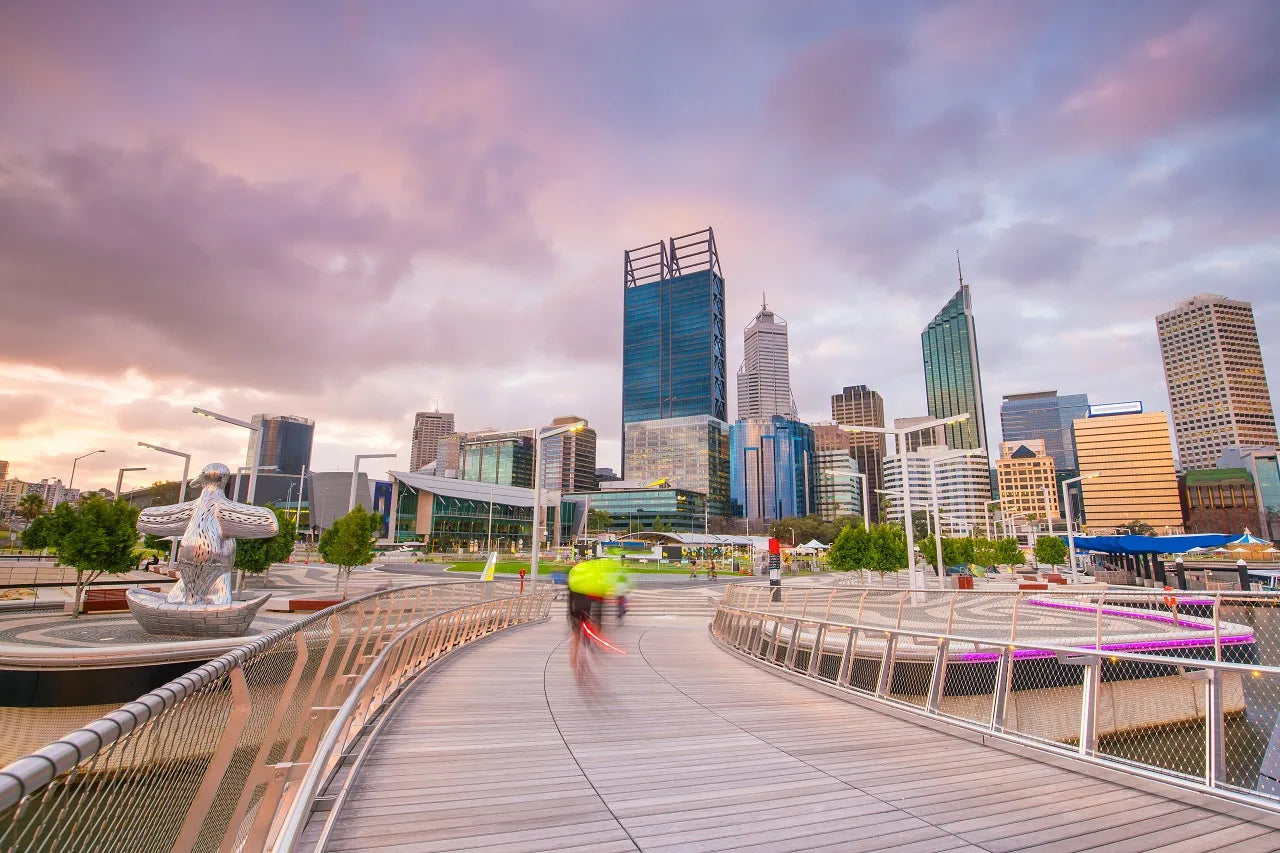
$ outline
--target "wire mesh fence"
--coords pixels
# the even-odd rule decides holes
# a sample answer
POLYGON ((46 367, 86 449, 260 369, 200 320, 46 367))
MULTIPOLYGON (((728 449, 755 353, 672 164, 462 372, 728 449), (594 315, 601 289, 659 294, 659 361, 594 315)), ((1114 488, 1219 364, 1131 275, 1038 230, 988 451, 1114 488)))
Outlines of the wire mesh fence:
POLYGON ((546 616, 553 594, 517 595, 515 584, 463 581, 398 588, 353 599, 259 638, 204 665, 0 770, 0 851, 121 851, 264 849, 297 799, 297 781, 311 768, 319 744, 330 743, 330 761, 408 680, 445 652, 495 630, 546 616))
POLYGON ((728 586, 712 624, 712 633, 724 644, 776 666, 874 698, 1008 738, 1110 764, 1280 810, 1280 595, 1232 590, 1121 590, 988 592, 793 585, 780 590, 754 583, 728 586))

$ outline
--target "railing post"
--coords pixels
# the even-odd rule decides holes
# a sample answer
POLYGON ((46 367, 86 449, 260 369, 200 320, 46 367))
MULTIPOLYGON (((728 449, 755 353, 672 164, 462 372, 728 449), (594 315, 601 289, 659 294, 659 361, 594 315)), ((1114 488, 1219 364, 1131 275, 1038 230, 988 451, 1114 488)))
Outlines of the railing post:
POLYGON ((1221 785, 1226 775, 1226 767, 1224 725, 1220 671, 1216 669, 1206 669, 1206 785, 1212 789, 1221 785))
POLYGON ((939 639, 935 653, 934 663, 926 705, 926 712, 933 714, 938 713, 944 692, 949 650, 949 641, 939 639))
POLYGON ((857 643, 857 639, 860 629, 855 626, 850 628, 848 637, 841 661, 841 668, 837 678, 837 685, 850 686, 852 670, 855 662, 855 655, 857 643))
POLYGON ((1082 699, 1078 750, 1080 755, 1088 756, 1096 754, 1098 744, 1097 725, 1097 709, 1100 693, 1101 657, 1094 657, 1092 661, 1084 664, 1082 691, 1082 699))
POLYGON ((1012 673, 1014 648, 1009 645, 1002 647, 997 667, 994 690, 991 723, 991 730, 1002 731, 1005 726, 1008 696, 1012 673))
POLYGON ((816 677, 818 672, 826 630, 825 624, 820 624, 815 625, 815 636, 812 647, 807 674, 811 677, 816 677))
POLYGON ((799 619, 793 620, 785 664, 786 670, 792 670, 799 647, 800 623, 799 619))
POLYGON ((887 633, 882 658, 881 666, 876 688, 876 696, 880 698, 887 698, 891 695, 893 669, 895 660, 895 650, 897 635, 887 633))

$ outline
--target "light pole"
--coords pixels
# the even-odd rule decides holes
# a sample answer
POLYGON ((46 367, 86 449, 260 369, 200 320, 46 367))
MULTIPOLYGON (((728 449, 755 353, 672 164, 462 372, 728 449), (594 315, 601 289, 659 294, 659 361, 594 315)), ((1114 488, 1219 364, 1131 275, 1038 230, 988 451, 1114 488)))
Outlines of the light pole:
POLYGON ((1042 485, 1042 489, 1045 503, 1046 513, 1047 535, 1052 536, 1054 531, 1051 504, 1050 488, 1042 485))
POLYGON ((356 503, 356 495, 359 469, 361 461, 365 459, 388 458, 395 458, 398 454, 391 454, 384 453, 380 454, 362 454, 354 456, 352 477, 349 495, 349 504, 348 511, 350 512, 354 510, 356 503))
POLYGON ((115 500, 120 498, 124 472, 144 471, 148 469, 145 467, 123 467, 118 470, 118 475, 115 493, 115 500))
POLYGON ((923 572, 917 569, 914 553, 914 534, 911 513, 909 455, 906 451, 906 434, 968 420, 969 412, 947 418, 937 419, 899 429, 853 425, 839 425, 841 430, 853 432, 869 432, 895 436, 896 448, 900 451, 903 487, 904 521, 907 542, 908 568, 910 586, 914 589, 925 589, 923 572))
POLYGON ((491 484, 489 490, 489 504, 488 521, 486 541, 486 553, 492 553, 491 543, 492 544, 493 502, 494 494, 493 485, 491 484))
POLYGON ((183 471, 179 482, 178 503, 184 502, 186 492, 191 458, 191 454, 178 451, 145 442, 139 441, 138 446, 163 453, 181 457, 184 459, 183 471))
POLYGON ((991 540, 993 533, 989 508, 993 505, 1002 503, 999 499, 985 502, 983 506, 984 512, 984 523, 987 540, 991 540))
MULTIPOLYGON (((100 453, 105 453, 105 450, 95 450, 77 457, 73 461, 71 472, 67 486, 67 491, 70 492, 74 482, 74 478, 77 464, 79 460, 100 453)), ((62 490, 54 490, 54 498, 50 506, 50 512, 57 504, 62 490)))
MULTIPOLYGON (((246 503, 253 504, 256 492, 257 473, 261 454, 261 428, 251 423, 207 410, 200 407, 193 407, 193 413, 219 421, 244 428, 251 431, 253 435, 252 441, 253 449, 250 465, 250 476, 246 503)), ((238 500, 238 492, 235 499, 238 500)))
POLYGON ((1078 576, 1071 505, 1068 493, 1068 485, 1074 483, 1100 476, 1100 471, 1087 474, 1064 480, 1062 484, 1062 490, 1064 505, 1066 509, 1066 520, 1068 531, 1069 558, 1071 569, 1072 579, 1077 580, 1078 576))
POLYGON ((540 521, 541 511, 543 476, 541 468, 541 446, 544 439, 567 433, 580 431, 586 427, 586 421, 579 420, 569 424, 565 424, 548 429, 535 429, 533 469, 534 479, 533 533, 530 562, 530 593, 536 591, 538 571, 538 559, 542 535, 545 531, 540 521))

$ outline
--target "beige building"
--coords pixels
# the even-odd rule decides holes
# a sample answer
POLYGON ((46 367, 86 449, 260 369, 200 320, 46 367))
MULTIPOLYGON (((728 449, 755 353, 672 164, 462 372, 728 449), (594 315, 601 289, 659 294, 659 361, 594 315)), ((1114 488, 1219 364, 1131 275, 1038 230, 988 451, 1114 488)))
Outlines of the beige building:
POLYGON ((1167 418, 1164 412, 1107 414, 1077 419, 1073 423, 1081 474, 1099 474, 1081 482, 1087 532, 1091 534, 1109 534, 1133 521, 1146 522, 1159 534, 1182 533, 1182 515, 1167 418))
MULTIPOLYGON (((880 394, 865 385, 845 386, 840 393, 831 397, 831 415, 836 424, 881 427, 885 427, 883 400, 880 394)), ((883 463, 887 454, 887 437, 883 434, 864 432, 847 432, 849 452, 857 464, 859 470, 867 475, 871 491, 870 512, 873 522, 880 522, 880 512, 875 490, 884 488, 883 473, 883 463)), ((821 442, 822 438, 815 432, 815 440, 821 442)), ((818 449, 830 449, 819 444, 818 449)))
POLYGON ((15 479, 1 479, 0 484, 0 512, 16 510, 19 500, 28 490, 31 484, 15 479))
POLYGON ((1044 439, 1030 439, 1025 441, 1006 441, 1001 444, 1001 457, 996 463, 1001 512, 1006 518, 1017 513, 1028 519, 1046 519, 1046 510, 1051 518, 1056 518, 1060 512, 1055 475, 1056 471, 1054 459, 1047 452, 1044 439))
MULTIPOLYGON (((435 461, 437 457, 439 441, 445 437, 454 433, 454 413, 436 412, 416 412, 411 441, 410 458, 410 472, 416 472, 435 461)), ((453 461, 453 468, 457 467, 456 455, 453 461)))
POLYGON ((1229 447, 1274 447, 1278 444, 1276 424, 1251 303, 1213 294, 1201 294, 1178 303, 1174 309, 1158 316, 1156 322, 1179 455, 1183 469, 1212 469, 1223 450, 1229 447))

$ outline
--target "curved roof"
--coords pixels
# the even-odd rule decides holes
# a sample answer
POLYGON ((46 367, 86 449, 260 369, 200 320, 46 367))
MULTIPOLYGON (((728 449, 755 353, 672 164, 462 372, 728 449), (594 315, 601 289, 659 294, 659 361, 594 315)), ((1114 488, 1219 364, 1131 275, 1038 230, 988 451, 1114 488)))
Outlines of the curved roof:
POLYGON ((683 533, 660 531, 643 531, 627 535, 628 539, 689 546, 745 546, 750 545, 757 548, 767 548, 769 537, 719 534, 683 533))

